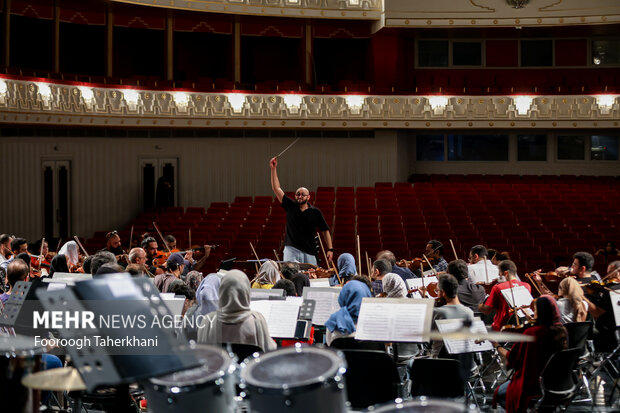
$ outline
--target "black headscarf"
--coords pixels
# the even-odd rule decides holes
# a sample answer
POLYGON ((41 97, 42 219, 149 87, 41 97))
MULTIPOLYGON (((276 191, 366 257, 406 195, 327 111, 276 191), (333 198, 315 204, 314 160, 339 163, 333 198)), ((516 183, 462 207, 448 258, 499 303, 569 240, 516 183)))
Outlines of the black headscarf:
POLYGON ((51 262, 49 276, 52 277, 55 272, 65 272, 65 273, 69 272, 69 268, 68 268, 66 256, 63 254, 59 254, 54 257, 51 262))

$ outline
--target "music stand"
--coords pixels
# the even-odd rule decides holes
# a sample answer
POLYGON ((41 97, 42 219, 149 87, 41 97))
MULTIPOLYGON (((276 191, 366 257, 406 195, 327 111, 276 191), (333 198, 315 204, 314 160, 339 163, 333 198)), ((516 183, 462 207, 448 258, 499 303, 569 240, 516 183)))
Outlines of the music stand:
POLYGON ((72 288, 53 291, 41 291, 37 293, 46 311, 68 312, 78 314, 89 311, 95 314, 94 328, 84 325, 79 328, 59 328, 62 338, 68 340, 88 337, 90 341, 80 348, 73 346, 66 347, 89 392, 93 391, 100 386, 115 386, 162 375, 197 366, 199 362, 192 353, 188 342, 183 336, 161 326, 154 324, 154 320, 173 316, 150 281, 144 278, 133 278, 113 275, 78 283, 72 288), (133 348, 129 345, 117 347, 113 344, 102 344, 97 337, 104 337, 111 340, 120 340, 125 335, 129 341, 130 335, 139 340, 154 340, 157 344, 153 347, 141 347, 133 348), (115 328, 113 324, 106 324, 105 320, 110 320, 119 315, 139 317, 144 317, 146 328, 140 328, 138 324, 132 328, 115 328))

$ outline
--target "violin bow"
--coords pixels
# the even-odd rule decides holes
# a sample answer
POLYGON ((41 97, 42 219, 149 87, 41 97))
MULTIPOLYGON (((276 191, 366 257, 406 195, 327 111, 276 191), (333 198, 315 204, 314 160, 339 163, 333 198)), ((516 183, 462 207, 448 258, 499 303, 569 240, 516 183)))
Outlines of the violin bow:
POLYGON ((62 238, 59 238, 57 246, 55 253, 58 254, 58 252, 60 248, 62 240, 62 238))
POLYGON ((451 245, 454 255, 456 260, 458 260, 458 257, 453 243, 451 239, 449 239, 449 241, 451 245))
POLYGON ((41 241, 41 245, 40 252, 38 260, 39 266, 39 270, 41 270, 42 261, 43 261, 42 255, 43 247, 45 242, 45 238, 43 237, 41 241))
POLYGON ((191 228, 188 229, 189 243, 189 249, 192 250, 192 244, 191 240, 192 242, 191 235, 191 228))
POLYGON ((255 257, 257 262, 256 261, 255 266, 257 277, 259 273, 258 261, 259 263, 260 261, 260 260, 254 247, 251 241, 249 243, 252 251, 255 257))
POLYGON ((489 281, 488 274, 487 261, 486 257, 483 257, 485 270, 486 282, 488 285, 489 281))
POLYGON ((513 308, 516 320, 516 323, 518 327, 521 327, 521 324, 520 319, 517 312, 518 310, 516 304, 516 300, 515 302, 513 287, 512 282, 512 278, 510 281, 509 279, 509 284, 511 292, 513 303, 513 308))
POLYGON ((428 259, 425 254, 421 254, 423 255, 423 257, 435 275, 436 277, 438 274, 437 272, 428 259))
POLYGON ((76 242, 79 246, 82 251, 85 255, 87 258, 89 255, 88 253, 85 249, 77 236, 78 235, 74 235, 74 238, 76 242))
POLYGON ((279 261, 280 263, 280 259, 279 257, 276 249, 273 249, 273 252, 275 257, 278 263, 279 261))
POLYGON ((154 227, 161 239, 168 252, 170 253, 171 251, 166 242, 163 236, 156 223, 156 222, 152 221, 154 222, 152 223, 154 227))
POLYGON ((134 225, 132 225, 130 233, 129 246, 128 250, 131 251, 132 247, 133 237, 134 225))
MULTIPOLYGON (((317 232, 317 235, 326 263, 329 269, 329 267, 330 261, 328 260, 324 246, 322 242, 322 237, 321 239, 320 233, 317 232)), ((333 261, 331 261, 331 266, 333 269, 337 277, 338 281, 341 286, 343 285, 337 269, 333 261)))
POLYGON ((368 275, 370 276, 371 269, 371 265, 367 250, 366 252, 365 250, 366 265, 367 264, 368 275))
POLYGON ((538 282, 533 278, 531 274, 527 273, 525 275, 530 281, 530 282, 535 288, 539 295, 543 295, 541 291, 538 286, 538 282))
MULTIPOLYGON (((359 235, 356 235, 356 245, 357 253, 358 269, 358 273, 361 277, 362 273, 361 254, 361 248, 359 235)), ((370 274, 368 274, 368 275, 370 279, 370 274)))

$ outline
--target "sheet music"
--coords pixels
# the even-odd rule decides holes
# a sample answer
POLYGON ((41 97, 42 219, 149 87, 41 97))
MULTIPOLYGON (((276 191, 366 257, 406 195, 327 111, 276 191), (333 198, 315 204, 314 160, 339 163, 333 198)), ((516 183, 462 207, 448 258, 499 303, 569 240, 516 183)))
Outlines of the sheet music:
POLYGON ((303 299, 312 299, 316 302, 312 320, 312 324, 317 325, 324 325, 331 315, 333 313, 339 310, 340 306, 338 303, 338 298, 341 288, 335 288, 331 287, 327 288, 323 287, 305 287, 303 291, 303 299))
POLYGON ((65 288, 67 284, 59 282, 51 282, 53 283, 49 283, 47 290, 47 291, 51 291, 60 290, 65 288))
POLYGON ((329 278, 321 278, 319 279, 310 279, 310 286, 313 287, 330 287, 329 280, 329 278))
POLYGON ((302 305, 303 301, 303 297, 289 296, 286 297, 286 302, 289 302, 294 303, 300 306, 302 305))
POLYGON ((438 281, 436 276, 428 276, 430 277, 418 278, 411 278, 406 280, 408 285, 408 289, 413 289, 417 288, 422 287, 422 283, 423 281, 425 287, 429 285, 429 283, 437 283, 438 281))
POLYGON ((272 296, 283 297, 284 295, 284 290, 280 289, 269 289, 251 288, 250 299, 253 300, 259 299, 260 300, 268 299, 272 296))
POLYGON ((424 339, 424 334, 430 331, 432 311, 434 300, 426 299, 415 299, 401 298, 397 299, 387 298, 363 298, 355 336, 359 340, 364 340, 398 342, 418 342, 429 341, 424 339))
POLYGON ((616 323, 616 327, 620 327, 620 292, 614 291, 613 290, 609 292, 610 294, 610 298, 614 314, 614 316, 616 323))
POLYGON ((174 293, 163 293, 159 295, 166 304, 170 310, 173 315, 181 315, 185 301, 185 296, 175 296, 174 293))
MULTIPOLYGON (((515 287, 513 283, 513 288, 506 288, 500 291, 508 303, 510 307, 515 308, 515 307, 526 306, 530 305, 533 300, 531 293, 523 286, 516 286, 515 287), (513 302, 513 294, 514 296, 514 300, 516 303, 513 302)), ((519 317, 525 317, 527 313, 527 315, 533 316, 534 314, 532 310, 528 308, 524 309, 518 310, 519 317)))
MULTIPOLYGON (((447 339, 443 338, 444 344, 449 354, 457 354, 473 352, 489 351, 493 349, 491 342, 486 340, 477 345, 473 339, 447 339)), ((436 320, 437 327, 440 333, 445 333, 460 330, 463 326, 463 319, 445 319, 443 320, 436 320)), ((475 318, 469 331, 474 332, 487 333, 486 327, 483 321, 479 318, 475 318)))
POLYGON ((252 311, 260 312, 265 318, 267 322, 270 336, 280 338, 294 338, 299 310, 301 304, 293 301, 269 300, 257 300, 250 302, 250 307, 252 311))
POLYGON ((76 281, 89 280, 93 278, 91 274, 79 273, 71 273, 59 272, 55 272, 52 277, 52 278, 55 282, 59 280, 69 280, 76 281))

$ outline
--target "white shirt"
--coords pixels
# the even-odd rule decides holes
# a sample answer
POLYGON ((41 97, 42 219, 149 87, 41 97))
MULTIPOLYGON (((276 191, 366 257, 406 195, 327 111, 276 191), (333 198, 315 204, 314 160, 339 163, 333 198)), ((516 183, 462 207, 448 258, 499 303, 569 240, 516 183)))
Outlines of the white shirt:
POLYGON ((469 280, 474 283, 487 282, 487 272, 488 274, 488 283, 495 279, 499 278, 499 272, 498 267, 488 260, 479 260, 476 264, 472 264, 468 266, 469 280), (485 269, 485 262, 487 267, 485 271, 485 269))

